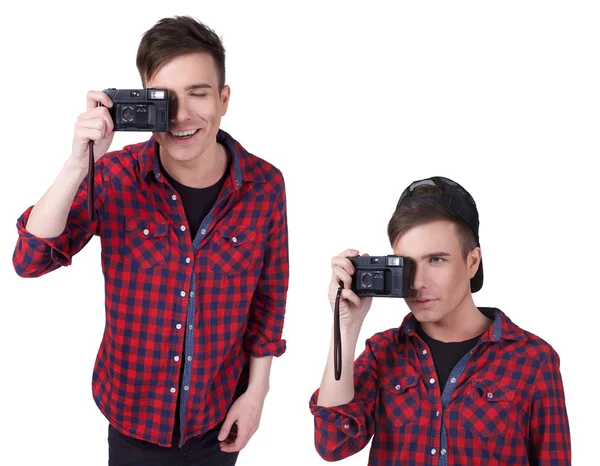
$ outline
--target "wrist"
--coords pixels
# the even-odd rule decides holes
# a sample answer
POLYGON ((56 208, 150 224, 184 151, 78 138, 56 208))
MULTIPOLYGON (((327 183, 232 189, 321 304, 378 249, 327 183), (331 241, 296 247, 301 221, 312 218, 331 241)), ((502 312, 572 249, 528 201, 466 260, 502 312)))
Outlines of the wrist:
POLYGON ((259 399, 264 400, 269 391, 269 383, 250 383, 247 388, 246 393, 251 396, 259 399))

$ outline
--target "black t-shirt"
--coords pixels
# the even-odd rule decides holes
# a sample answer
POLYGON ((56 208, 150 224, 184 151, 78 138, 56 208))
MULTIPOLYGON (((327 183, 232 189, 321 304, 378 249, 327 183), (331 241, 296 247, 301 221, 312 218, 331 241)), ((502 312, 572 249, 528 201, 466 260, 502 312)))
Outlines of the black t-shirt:
POLYGON ((187 219, 192 240, 193 241, 201 223, 212 208, 216 201, 224 183, 229 173, 229 163, 221 179, 215 184, 211 186, 203 188, 194 188, 183 185, 166 172, 159 158, 160 169, 171 185, 178 193, 182 201, 187 219))
POLYGON ((440 392, 443 392, 447 380, 451 372, 456 365, 477 343, 481 336, 480 335, 468 340, 460 342, 442 342, 434 339, 425 333, 420 324, 417 323, 416 330, 420 337, 423 339, 430 349, 440 386, 440 392))
MULTIPOLYGON (((180 183, 167 173, 162 164, 159 156, 159 163, 161 172, 180 196, 189 226, 190 234, 193 241, 202 222, 214 205, 229 173, 230 169, 231 157, 224 173, 220 180, 214 185, 204 188, 194 188, 186 186, 180 183)), ((174 430, 174 442, 179 440, 180 436, 180 402, 181 386, 178 392, 174 430)), ((181 354, 180 359, 181 363, 180 368, 180 382, 183 381, 185 355, 181 354)))

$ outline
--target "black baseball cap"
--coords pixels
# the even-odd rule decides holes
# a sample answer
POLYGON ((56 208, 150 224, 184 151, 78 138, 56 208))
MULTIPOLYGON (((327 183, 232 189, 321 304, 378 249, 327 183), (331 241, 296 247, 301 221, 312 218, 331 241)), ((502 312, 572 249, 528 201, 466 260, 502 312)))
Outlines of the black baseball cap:
MULTIPOLYGON (((459 184, 447 178, 438 176, 412 182, 403 192, 398 202, 396 209, 401 206, 409 203, 410 201, 419 199, 432 201, 444 207, 468 225, 475 235, 477 245, 480 246, 479 236, 478 232, 479 228, 479 218, 477 208, 474 200, 470 194, 459 184), (439 195, 416 196, 412 193, 416 188, 422 186, 437 186, 442 189, 439 195)), ((483 266, 481 261, 479 267, 475 275, 471 280, 471 292, 475 293, 481 289, 483 284, 483 266)))

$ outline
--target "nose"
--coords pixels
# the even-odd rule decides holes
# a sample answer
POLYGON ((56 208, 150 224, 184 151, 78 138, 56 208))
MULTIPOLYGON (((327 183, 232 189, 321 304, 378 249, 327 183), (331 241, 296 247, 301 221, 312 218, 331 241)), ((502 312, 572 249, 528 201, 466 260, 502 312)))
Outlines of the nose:
POLYGON ((414 264, 413 267, 413 273, 411 281, 411 289, 416 290, 426 288, 426 272, 424 267, 414 264))
POLYGON ((184 102, 176 99, 173 99, 170 103, 170 118, 171 122, 184 121, 190 118, 190 114, 189 110, 184 102))

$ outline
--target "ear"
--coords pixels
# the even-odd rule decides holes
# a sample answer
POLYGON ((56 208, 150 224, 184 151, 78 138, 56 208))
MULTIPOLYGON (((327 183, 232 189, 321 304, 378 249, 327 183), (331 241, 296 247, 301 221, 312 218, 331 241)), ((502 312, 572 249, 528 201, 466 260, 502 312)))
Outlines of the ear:
POLYGON ((474 277, 480 265, 481 259, 481 247, 474 247, 469 253, 467 257, 467 266, 469 273, 470 278, 474 277))
POLYGON ((220 95, 221 103, 221 116, 225 115, 227 111, 230 97, 231 90, 229 86, 225 85, 221 91, 220 95))

